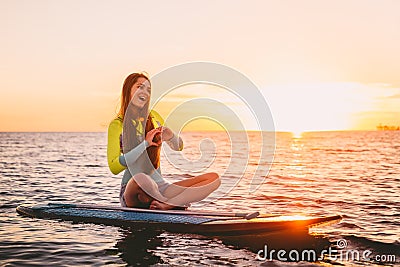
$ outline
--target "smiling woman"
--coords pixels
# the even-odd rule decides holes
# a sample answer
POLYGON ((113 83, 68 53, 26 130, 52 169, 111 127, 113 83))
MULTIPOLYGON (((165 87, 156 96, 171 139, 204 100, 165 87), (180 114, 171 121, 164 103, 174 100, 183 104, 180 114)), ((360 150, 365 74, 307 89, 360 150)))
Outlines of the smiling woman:
POLYGON ((147 103, 150 96, 151 90, 151 88, 148 81, 144 78, 139 78, 137 82, 138 84, 136 90, 137 91, 131 92, 131 94, 132 104, 140 108, 143 108, 147 103))
POLYGON ((173 183, 169 183, 161 174, 160 161, 160 154, 161 146, 164 141, 174 150, 179 151, 183 149, 182 139, 169 128, 164 125, 164 121, 156 111, 149 109, 151 90, 150 80, 145 75, 138 73, 132 73, 125 79, 122 91, 120 112, 117 117, 110 123, 108 131, 108 138, 107 155, 109 167, 113 175, 124 171, 120 192, 120 202, 123 207, 136 207, 156 209, 172 209, 186 206, 203 199, 219 187, 220 183, 219 176, 215 173, 205 173, 201 175, 173 183))

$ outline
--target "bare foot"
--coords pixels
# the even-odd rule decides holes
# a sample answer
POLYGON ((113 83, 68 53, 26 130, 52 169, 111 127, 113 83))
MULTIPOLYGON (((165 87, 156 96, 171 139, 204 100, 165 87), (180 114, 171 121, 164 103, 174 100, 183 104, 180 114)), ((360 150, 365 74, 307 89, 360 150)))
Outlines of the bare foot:
POLYGON ((169 210, 175 208, 175 206, 170 205, 166 203, 160 202, 156 200, 153 200, 150 205, 150 209, 159 210, 169 210))

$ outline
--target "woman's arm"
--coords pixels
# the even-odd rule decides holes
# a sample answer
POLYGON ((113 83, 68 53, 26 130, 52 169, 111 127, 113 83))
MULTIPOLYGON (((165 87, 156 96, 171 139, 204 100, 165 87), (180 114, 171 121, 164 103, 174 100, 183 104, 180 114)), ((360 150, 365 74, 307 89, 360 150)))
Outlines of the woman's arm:
POLYGON ((151 110, 150 114, 153 125, 156 128, 162 127, 162 141, 166 141, 167 143, 173 150, 180 151, 183 149, 183 142, 181 138, 175 134, 174 133, 170 128, 166 127, 165 128, 165 123, 161 115, 154 110, 151 110))
POLYGON ((173 132, 170 128, 163 126, 162 129, 162 141, 165 141, 173 150, 177 151, 181 151, 183 148, 183 143, 182 139, 173 132))
POLYGON ((108 164, 110 169, 113 174, 117 174, 124 170, 128 165, 133 165, 139 157, 146 149, 147 147, 155 145, 158 146, 159 144, 154 142, 153 139, 156 134, 161 132, 161 129, 154 129, 147 133, 146 139, 134 148, 128 152, 122 155, 120 141, 120 136, 122 132, 122 121, 118 119, 114 119, 110 124, 108 131, 108 141, 107 152, 108 164))
POLYGON ((161 143, 161 139, 157 142, 153 141, 156 134, 161 133, 161 129, 153 129, 147 133, 145 139, 145 140, 135 147, 128 152, 124 154, 119 157, 119 160, 121 164, 128 167, 135 168, 135 166, 136 162, 141 155, 145 152, 148 147, 153 146, 159 146, 161 143))
POLYGON ((122 132, 122 121, 118 119, 114 119, 110 124, 108 130, 108 134, 107 155, 108 165, 110 170, 113 174, 117 174, 124 170, 126 167, 126 163, 125 166, 121 164, 120 159, 121 154, 120 141, 120 136, 122 132))
POLYGON ((128 152, 120 156, 119 159, 120 163, 126 167, 128 164, 133 165, 139 157, 146 149, 149 145, 149 143, 145 140, 128 152))
POLYGON ((175 136, 177 135, 173 133, 173 134, 172 138, 165 142, 172 148, 172 149, 176 151, 180 151, 183 150, 183 142, 180 136, 175 136))

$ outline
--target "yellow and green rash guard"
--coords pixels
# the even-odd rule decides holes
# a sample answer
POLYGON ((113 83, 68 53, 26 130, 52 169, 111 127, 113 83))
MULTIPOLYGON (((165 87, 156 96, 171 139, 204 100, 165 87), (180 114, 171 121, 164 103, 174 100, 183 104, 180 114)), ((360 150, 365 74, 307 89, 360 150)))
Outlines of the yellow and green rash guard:
MULTIPOLYGON (((127 184, 131 177, 135 174, 145 172, 143 168, 144 164, 141 156, 148 146, 148 142, 145 140, 127 153, 123 154, 121 138, 123 127, 123 118, 119 116, 110 123, 108 130, 108 136, 107 157, 110 170, 113 174, 117 174, 125 170, 122 181, 122 185, 127 184), (134 170, 134 173, 129 172, 134 170), (130 168, 127 167, 129 163, 130 168)), ((151 120, 155 128, 159 127, 164 125, 164 121, 160 115, 156 111, 152 110, 150 113, 151 120)), ((152 173, 147 173, 156 183, 160 183, 164 181, 161 175, 161 169, 159 168, 152 173)), ((175 143, 178 143, 178 150, 182 150, 183 146, 181 140, 179 141, 174 135, 175 143)))

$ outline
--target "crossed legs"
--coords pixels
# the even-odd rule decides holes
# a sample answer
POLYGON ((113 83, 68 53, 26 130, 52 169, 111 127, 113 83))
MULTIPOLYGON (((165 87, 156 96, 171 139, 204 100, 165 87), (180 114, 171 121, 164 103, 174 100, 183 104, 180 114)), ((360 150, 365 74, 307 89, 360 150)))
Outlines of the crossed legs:
POLYGON ((184 206, 190 203, 199 201, 205 198, 219 187, 221 182, 217 173, 208 173, 174 183, 167 187, 162 196, 161 195, 154 181, 148 176, 142 173, 134 176, 127 184, 124 194, 125 201, 128 207, 147 207, 151 209, 160 209, 164 210, 171 209, 177 206, 184 206))

